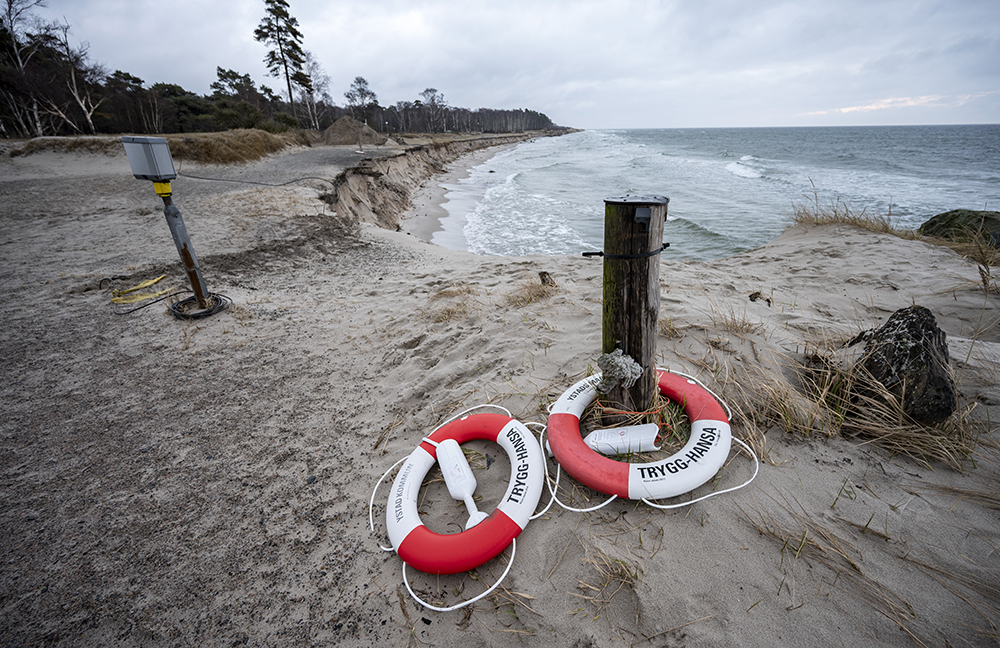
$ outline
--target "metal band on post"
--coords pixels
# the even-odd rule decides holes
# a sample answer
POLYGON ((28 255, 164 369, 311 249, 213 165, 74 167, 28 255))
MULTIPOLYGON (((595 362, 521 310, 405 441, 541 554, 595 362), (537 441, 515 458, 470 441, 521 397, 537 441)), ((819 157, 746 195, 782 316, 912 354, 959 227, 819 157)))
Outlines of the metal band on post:
POLYGON ((662 247, 644 254, 632 255, 610 255, 606 254, 602 251, 592 252, 587 252, 583 253, 583 257, 602 257, 606 259, 616 259, 620 260, 637 259, 645 259, 659 254, 670 246, 670 243, 663 243, 662 247))

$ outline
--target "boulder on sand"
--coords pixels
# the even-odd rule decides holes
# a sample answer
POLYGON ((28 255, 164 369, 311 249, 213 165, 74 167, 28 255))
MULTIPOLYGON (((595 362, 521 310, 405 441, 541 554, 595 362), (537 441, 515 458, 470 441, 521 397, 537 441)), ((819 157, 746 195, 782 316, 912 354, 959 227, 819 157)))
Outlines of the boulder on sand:
POLYGON ((959 209, 936 215, 924 223, 919 229, 920 234, 927 236, 932 236, 959 241, 971 239, 980 233, 993 247, 1000 248, 1000 212, 959 209))
POLYGON ((862 340, 866 342, 864 355, 855 368, 881 384, 901 402, 903 410, 914 419, 927 425, 933 425, 947 419, 957 409, 957 393, 949 368, 949 353, 945 333, 938 327, 931 311, 924 307, 915 305, 895 312, 882 327, 861 334, 849 344, 854 344, 862 340))

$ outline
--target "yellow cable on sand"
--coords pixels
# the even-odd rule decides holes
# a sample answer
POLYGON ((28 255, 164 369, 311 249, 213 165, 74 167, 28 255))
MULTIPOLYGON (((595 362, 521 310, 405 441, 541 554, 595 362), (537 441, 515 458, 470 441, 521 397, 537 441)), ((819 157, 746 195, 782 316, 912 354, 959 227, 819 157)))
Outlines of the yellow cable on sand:
POLYGON ((114 303, 123 304, 134 303, 150 299, 156 298, 171 292, 172 289, 169 288, 155 293, 141 293, 130 295, 113 297, 111 301, 114 303))
POLYGON ((144 281, 134 287, 122 290, 112 290, 113 297, 111 301, 118 304, 129 304, 160 297, 172 291, 170 288, 154 293, 146 293, 130 294, 153 285, 164 279, 166 275, 162 275, 155 279, 144 281))
POLYGON ((162 275, 155 279, 144 281, 134 287, 123 290, 113 290, 112 294, 115 298, 151 286, 165 278, 166 275, 162 275))

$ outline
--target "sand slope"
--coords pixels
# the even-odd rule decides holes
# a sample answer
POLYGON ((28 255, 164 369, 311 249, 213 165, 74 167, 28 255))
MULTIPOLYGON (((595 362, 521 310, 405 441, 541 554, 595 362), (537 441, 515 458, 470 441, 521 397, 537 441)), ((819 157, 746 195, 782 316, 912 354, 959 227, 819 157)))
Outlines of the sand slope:
MULTIPOLYGON (((197 322, 178 322, 162 303, 129 315, 115 315, 100 278, 121 275, 122 286, 166 272, 171 285, 184 286, 176 253, 151 186, 131 178, 125 157, 41 154, 0 161, 2 413, 0 417, 0 593, 0 637, 6 645, 126 646, 441 645, 649 646, 996 645, 1000 610, 996 455, 990 435, 964 473, 890 456, 868 442, 789 435, 754 415, 754 388, 788 377, 788 360, 871 326, 913 302, 929 307, 948 336, 965 406, 981 420, 998 417, 996 297, 982 292, 977 267, 943 248, 838 226, 792 228, 765 247, 712 263, 662 261, 662 311, 678 332, 658 341, 661 365, 697 375, 742 409, 733 430, 767 452, 767 460, 751 487, 668 513, 620 500, 590 515, 552 509, 523 532, 505 589, 465 610, 443 614, 420 609, 401 586, 399 558, 378 548, 385 535, 368 530, 368 500, 378 477, 446 417, 479 403, 501 404, 522 420, 544 422, 546 405, 593 367, 600 348, 601 261, 564 257, 488 258, 442 250, 406 234, 367 226, 347 237, 319 196, 328 186, 317 179, 279 188, 178 179, 173 186, 210 289, 234 299, 228 312, 197 322), (552 296, 522 306, 513 300, 541 271, 551 272, 559 287, 552 296), (772 301, 749 301, 758 289, 772 301)), ((319 147, 229 169, 188 167, 194 173, 274 182, 278 172, 331 178, 349 162, 347 148, 319 147)), ((440 605, 476 593, 503 570, 502 558, 467 576, 411 576, 415 588, 440 605)), ((465 520, 440 483, 426 487, 421 509, 432 528, 442 532, 465 520)), ((507 486, 507 460, 495 445, 475 447, 496 461, 476 472, 487 511, 507 486)), ((736 453, 717 481, 698 494, 745 481, 753 463, 736 453)), ((593 493, 568 483, 565 497, 580 507, 598 501, 593 493)), ((376 521, 383 514, 384 486, 376 500, 376 521)))

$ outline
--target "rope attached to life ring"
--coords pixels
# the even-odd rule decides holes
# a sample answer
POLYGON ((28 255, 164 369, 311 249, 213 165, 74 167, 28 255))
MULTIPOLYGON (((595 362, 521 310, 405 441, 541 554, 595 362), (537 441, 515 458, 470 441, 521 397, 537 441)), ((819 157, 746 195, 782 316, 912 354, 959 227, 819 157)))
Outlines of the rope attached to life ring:
MULTIPOLYGON (((423 606, 434 611, 445 612, 456 610, 469 605, 487 596, 499 587, 511 569, 516 551, 516 538, 511 538, 511 554, 506 567, 498 580, 485 591, 474 597, 449 607, 441 607, 435 606, 421 599, 413 590, 408 579, 405 559, 402 566, 402 574, 404 585, 412 598, 423 606)), ((501 410, 510 418, 510 412, 505 408, 499 406, 486 404, 474 407, 457 414, 437 427, 420 442, 437 447, 438 443, 430 438, 445 426, 458 420, 474 410, 486 407, 491 407, 501 410)), ((379 488, 391 472, 395 470, 411 456, 407 455, 392 465, 379 479, 373 489, 369 504, 369 521, 371 532, 375 533, 374 517, 373 512, 375 498, 379 488)), ((528 517, 529 521, 547 513, 552 504, 551 500, 543 510, 528 517)), ((387 552, 398 551, 398 548, 388 547, 379 544, 379 548, 387 552)), ((544 430, 544 425, 532 422, 525 425, 541 426, 544 430)))

